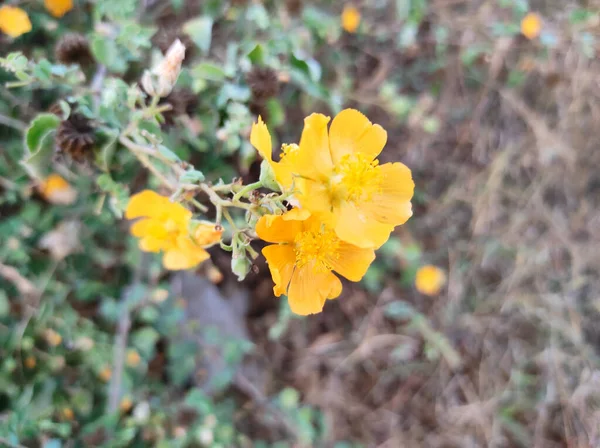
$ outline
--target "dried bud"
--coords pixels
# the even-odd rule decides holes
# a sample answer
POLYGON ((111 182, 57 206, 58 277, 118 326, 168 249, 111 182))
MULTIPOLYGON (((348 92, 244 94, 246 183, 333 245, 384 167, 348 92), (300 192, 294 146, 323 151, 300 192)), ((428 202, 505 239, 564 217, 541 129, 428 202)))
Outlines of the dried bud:
POLYGON ((63 121, 58 128, 55 139, 59 152, 68 154, 74 160, 80 162, 84 160, 90 155, 95 142, 94 131, 89 120, 81 114, 76 113, 71 115, 68 119, 63 121))
POLYGON ((59 40, 55 48, 55 56, 57 60, 64 64, 78 64, 82 66, 87 65, 93 62, 93 58, 87 38, 83 35, 78 33, 68 33, 59 40))
POLYGON ((279 88, 278 76, 276 71, 269 67, 254 66, 250 72, 246 76, 246 81, 252 92, 253 97, 256 101, 260 102, 277 95, 279 88))
POLYGON ((142 86, 147 93, 152 96, 165 97, 170 94, 180 74, 182 63, 185 57, 185 52, 186 48, 178 38, 171 46, 161 62, 156 65, 151 71, 146 70, 141 80, 142 86))

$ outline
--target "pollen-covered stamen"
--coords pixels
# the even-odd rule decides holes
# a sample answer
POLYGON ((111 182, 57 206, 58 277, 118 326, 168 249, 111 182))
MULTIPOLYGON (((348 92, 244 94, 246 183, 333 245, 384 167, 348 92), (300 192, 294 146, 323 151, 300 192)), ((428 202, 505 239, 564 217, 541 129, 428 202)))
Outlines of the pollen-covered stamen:
POLYGON ((294 249, 296 257, 296 263, 297 267, 301 267, 311 262, 314 262, 315 269, 320 272, 328 271, 333 269, 327 259, 336 258, 339 245, 339 240, 334 231, 323 228, 318 231, 305 231, 300 233, 295 237, 294 244, 294 249))
POLYGON ((299 150, 299 146, 296 144, 282 144, 281 148, 282 152, 280 155, 280 159, 282 160, 287 156, 294 153, 299 150))
POLYGON ((348 201, 369 200, 373 194, 380 190, 382 176, 378 168, 378 160, 372 160, 368 157, 360 153, 346 154, 340 161, 335 168, 335 174, 332 179, 332 186, 336 191, 339 198, 348 201))

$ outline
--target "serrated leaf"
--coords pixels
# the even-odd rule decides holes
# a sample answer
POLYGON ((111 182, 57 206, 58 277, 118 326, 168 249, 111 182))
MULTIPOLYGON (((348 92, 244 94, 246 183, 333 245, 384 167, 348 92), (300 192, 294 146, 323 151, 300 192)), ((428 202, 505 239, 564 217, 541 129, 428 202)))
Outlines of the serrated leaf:
POLYGON ((94 36, 91 43, 91 49, 96 60, 105 65, 111 71, 119 73, 123 73, 127 70, 127 65, 119 50, 115 41, 101 36, 94 36))
POLYGON ((205 180, 205 178, 204 174, 200 171, 192 169, 185 172, 180 178, 180 182, 185 183, 192 183, 201 182, 205 180))
POLYGON ((206 16, 201 16, 186 22, 183 26, 183 31, 190 36, 192 40, 203 53, 207 53, 210 48, 212 35, 213 18, 206 16))

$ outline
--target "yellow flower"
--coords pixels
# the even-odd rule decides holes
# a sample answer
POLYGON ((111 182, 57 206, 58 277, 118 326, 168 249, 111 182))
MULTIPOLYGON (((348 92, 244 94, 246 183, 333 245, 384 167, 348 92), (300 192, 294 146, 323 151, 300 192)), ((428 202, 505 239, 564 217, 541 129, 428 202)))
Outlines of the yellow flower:
POLYGON ((55 331, 51 329, 47 329, 44 335, 46 340, 49 345, 55 347, 61 344, 62 340, 62 338, 60 334, 55 331))
POLYGON ((0 31, 13 38, 19 37, 21 35, 31 31, 32 27, 31 23, 27 14, 25 11, 17 7, 7 6, 2 6, 0 9, 0 31))
POLYGON ((100 372, 99 374, 99 378, 104 382, 108 382, 110 380, 112 376, 112 372, 109 366, 105 366, 100 372))
POLYGON ((25 359, 24 364, 26 368, 31 369, 35 368, 35 367, 37 363, 36 359, 34 356, 30 355, 25 359))
POLYGON ((43 181, 39 187, 40 194, 49 202, 54 204, 67 205, 73 204, 77 198, 77 191, 63 178, 57 174, 51 174, 43 181))
POLYGON ((305 124, 298 151, 296 152, 293 169, 296 196, 302 207, 313 213, 325 214, 325 218, 340 239, 362 248, 378 248, 387 240, 394 227, 405 223, 412 215, 411 199, 415 188, 410 169, 401 163, 390 163, 379 165, 377 157, 387 142, 387 133, 381 126, 372 124, 364 115, 354 109, 346 109, 335 117, 328 132, 327 125, 330 118, 320 114, 313 114, 305 119, 305 124))
POLYGON ((132 399, 128 397, 124 397, 121 401, 119 405, 121 412, 126 413, 130 411, 133 405, 132 399))
POLYGON ((423 294, 431 296, 438 294, 446 282, 446 276, 444 270, 432 265, 425 265, 418 269, 416 276, 415 283, 417 290, 423 294))
POLYGON ((357 8, 349 4, 344 7, 341 18, 342 26, 344 30, 350 33, 355 33, 358 28, 360 24, 361 19, 361 15, 357 8))
POLYGON ((140 249, 147 252, 164 252, 163 263, 166 269, 174 270, 189 269, 208 259, 209 255, 203 247, 216 243, 220 238, 220 232, 214 231, 216 226, 212 225, 212 233, 207 234, 205 226, 199 225, 194 237, 199 238, 197 242, 190 234, 190 229, 192 213, 180 204, 171 202, 168 198, 149 190, 145 190, 133 196, 128 204, 125 215, 127 219, 143 218, 134 223, 131 227, 131 235, 140 238, 139 245, 140 249))
POLYGON ((46 8, 54 17, 59 18, 63 17, 66 13, 73 9, 73 0, 44 0, 44 4, 46 8))
POLYGON ((291 190, 293 182, 293 167, 298 156, 298 145, 292 144, 286 144, 282 145, 282 154, 279 162, 273 160, 272 155, 272 143, 270 135, 266 125, 259 115, 258 122, 253 124, 250 137, 251 144, 255 147, 261 156, 268 162, 272 169, 277 182, 281 187, 283 191, 291 190))
POLYGON ((332 271, 336 272, 351 281, 359 281, 364 275, 375 257, 373 249, 360 248, 339 239, 333 230, 325 225, 317 216, 312 215, 306 210, 294 209, 282 215, 268 215, 261 217, 256 226, 256 232, 261 239, 275 244, 265 247, 262 252, 266 259, 274 282, 274 294, 278 297, 283 294, 287 295, 291 309, 295 314, 306 315, 321 312, 326 300, 338 297, 342 289, 341 281, 332 271))
POLYGON ((61 410, 61 414, 63 418, 63 419, 68 420, 70 421, 74 419, 74 413, 72 409, 68 407, 66 407, 61 410))
POLYGON ((138 352, 132 349, 127 351, 126 362, 129 367, 135 367, 139 365, 141 360, 141 358, 138 352))
POLYGON ((527 38, 531 40, 537 38, 541 32, 542 26, 542 22, 541 18, 538 14, 534 13, 529 13, 521 20, 521 31, 523 35, 527 38))

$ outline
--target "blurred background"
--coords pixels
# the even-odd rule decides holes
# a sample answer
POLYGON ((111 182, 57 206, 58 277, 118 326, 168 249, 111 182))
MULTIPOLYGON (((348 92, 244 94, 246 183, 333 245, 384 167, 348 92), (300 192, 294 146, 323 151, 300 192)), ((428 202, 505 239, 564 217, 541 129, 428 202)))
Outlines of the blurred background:
MULTIPOLYGON (((599 277, 600 203, 600 67, 596 59, 600 18, 597 1, 510 0, 234 1, 79 0, 61 17, 48 13, 41 1, 9 1, 28 11, 33 30, 15 39, 0 33, 0 58, 18 50, 36 64, 26 80, 12 73, 16 59, 0 63, 0 172, 0 446, 54 448, 88 446, 121 447, 540 447, 600 447, 599 277), (412 218, 392 235, 361 283, 345 283, 341 298, 327 303, 322 314, 303 318, 292 315, 285 298, 274 298, 269 271, 262 257, 243 283, 231 274, 229 254, 213 247, 210 260, 195 272, 171 273, 162 268, 159 257, 140 254, 118 206, 147 185, 161 191, 153 179, 123 151, 104 145, 95 165, 59 151, 51 167, 55 184, 35 185, 21 165, 24 130, 38 113, 55 110, 57 101, 85 105, 94 101, 79 81, 104 86, 99 121, 117 123, 128 87, 178 37, 189 48, 177 89, 163 101, 173 106, 158 132, 166 146, 204 172, 209 181, 242 176, 246 183, 258 180, 260 160, 248 140, 250 125, 261 114, 276 143, 299 141, 304 117, 315 111, 333 116, 344 107, 355 107, 389 132, 381 162, 401 161, 411 168, 416 185, 412 218), (78 65, 71 80, 68 64, 78 65)), ((94 131, 76 126, 79 138, 94 131)))

